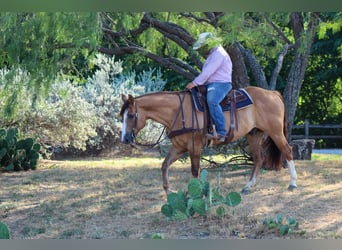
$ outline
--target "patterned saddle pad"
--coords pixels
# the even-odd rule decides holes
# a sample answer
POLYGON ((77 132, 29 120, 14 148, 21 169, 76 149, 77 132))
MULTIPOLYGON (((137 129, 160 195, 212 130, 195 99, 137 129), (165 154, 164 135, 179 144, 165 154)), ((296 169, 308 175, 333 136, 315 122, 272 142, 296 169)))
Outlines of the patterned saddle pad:
MULTIPOLYGON (((228 94, 220 104, 224 112, 225 111, 230 111, 231 105, 230 105, 233 99, 235 98, 236 102, 236 109, 238 110, 246 107, 254 103, 252 99, 246 91, 242 88, 241 88, 237 90, 231 90, 228 94)), ((195 106, 197 111, 202 112, 204 112, 204 107, 201 102, 200 100, 200 96, 206 96, 206 88, 201 88, 200 90, 197 88, 192 88, 191 92, 192 94, 193 102, 195 106)))

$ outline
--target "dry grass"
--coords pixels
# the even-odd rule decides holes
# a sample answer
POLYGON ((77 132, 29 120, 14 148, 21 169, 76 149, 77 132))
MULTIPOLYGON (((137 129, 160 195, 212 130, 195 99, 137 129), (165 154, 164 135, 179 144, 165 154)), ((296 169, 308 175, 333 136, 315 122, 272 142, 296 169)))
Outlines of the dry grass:
MULTIPOLYGON (((79 161, 41 161, 38 170, 34 171, 10 173, 0 173, 0 220, 9 226, 12 238, 56 239, 64 238, 111 239, 126 238, 130 239, 149 238, 156 232, 169 239, 226 238, 342 238, 342 157, 326 158, 310 161, 296 161, 299 189, 292 192, 287 191, 289 176, 286 170, 261 173, 251 194, 243 197, 243 202, 222 219, 210 215, 206 217, 195 217, 185 222, 169 221, 161 214, 160 209, 165 202, 166 197, 162 189, 160 166, 163 160, 156 158, 120 158, 111 160, 105 159, 87 159, 79 161), (294 217, 299 223, 299 229, 290 235, 282 236, 275 230, 266 229, 262 222, 265 217, 274 217, 278 212, 287 217, 294 217)), ((227 168, 220 171, 210 171, 208 177, 214 186, 220 179, 222 194, 231 191, 240 191, 248 179, 250 169, 232 170, 227 168)), ((174 190, 180 189, 184 190, 191 177, 189 163, 178 162, 169 169, 170 183, 174 190)))

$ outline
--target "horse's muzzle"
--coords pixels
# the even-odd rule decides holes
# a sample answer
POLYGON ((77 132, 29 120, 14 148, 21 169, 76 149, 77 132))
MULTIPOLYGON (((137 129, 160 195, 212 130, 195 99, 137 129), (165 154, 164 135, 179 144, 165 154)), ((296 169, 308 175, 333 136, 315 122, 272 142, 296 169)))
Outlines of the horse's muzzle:
POLYGON ((130 144, 133 143, 134 139, 135 138, 134 133, 126 133, 123 137, 123 138, 122 142, 126 144, 130 144))

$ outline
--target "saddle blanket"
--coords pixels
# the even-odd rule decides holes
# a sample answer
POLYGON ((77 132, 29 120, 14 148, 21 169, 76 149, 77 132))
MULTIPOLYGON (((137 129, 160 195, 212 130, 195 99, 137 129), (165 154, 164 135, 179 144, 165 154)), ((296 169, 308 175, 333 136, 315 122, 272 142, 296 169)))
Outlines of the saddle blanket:
MULTIPOLYGON (((230 111, 232 97, 233 99, 235 94, 236 105, 236 109, 238 110, 246 107, 253 104, 253 101, 249 94, 242 88, 241 88, 237 90, 231 90, 228 94, 220 104, 224 112, 225 111, 230 111)), ((199 93, 197 88, 193 88, 191 91, 194 104, 198 112, 204 112, 204 108, 200 101, 200 96, 201 94, 199 93)))

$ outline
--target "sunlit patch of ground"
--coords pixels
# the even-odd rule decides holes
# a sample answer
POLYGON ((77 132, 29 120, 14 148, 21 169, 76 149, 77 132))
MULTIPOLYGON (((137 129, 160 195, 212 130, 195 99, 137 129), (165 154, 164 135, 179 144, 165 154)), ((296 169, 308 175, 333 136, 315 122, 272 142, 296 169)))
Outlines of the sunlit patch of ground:
MULTIPOLYGON (((290 178, 287 170, 283 169, 279 172, 260 172, 257 182, 250 194, 243 197, 242 203, 233 209, 229 209, 228 214, 223 218, 217 218, 213 212, 206 217, 197 216, 184 222, 167 220, 160 212, 160 208, 165 202, 166 196, 163 190, 160 170, 162 159, 152 158, 87 159, 80 161, 41 161, 37 171, 0 173, 0 220, 8 225, 11 231, 11 238, 17 239, 28 238, 38 239, 79 238, 117 239, 122 238, 130 239, 149 238, 156 232, 169 239, 192 238, 310 238, 342 238, 342 159, 337 157, 308 161, 296 161, 298 189, 292 192, 287 190, 290 178), (269 230, 262 223, 263 218, 272 217, 280 212, 285 218, 294 217, 299 223, 299 230, 290 235, 282 236, 275 230, 269 230)), ((244 168, 234 171, 228 167, 220 171, 209 171, 208 178, 212 185, 219 185, 222 193, 241 190, 248 180, 251 168, 244 168)), ((191 177, 189 162, 182 163, 176 162, 169 170, 171 188, 184 190, 191 177)))

